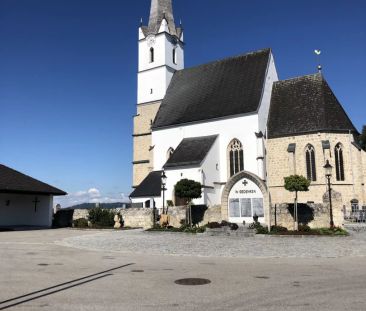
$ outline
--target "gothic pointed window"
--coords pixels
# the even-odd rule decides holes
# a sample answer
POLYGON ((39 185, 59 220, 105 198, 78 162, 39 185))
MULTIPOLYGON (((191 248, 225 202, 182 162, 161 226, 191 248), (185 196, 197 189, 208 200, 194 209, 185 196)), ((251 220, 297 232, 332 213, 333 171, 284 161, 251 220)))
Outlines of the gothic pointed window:
POLYGON ((234 139, 229 145, 228 149, 229 167, 230 173, 230 177, 244 170, 244 156, 243 147, 241 143, 238 139, 234 139))
POLYGON ((154 48, 150 48, 150 63, 153 63, 154 61, 154 48))
POLYGON ((336 176, 337 181, 344 181, 345 179, 344 167, 343 148, 341 144, 340 143, 336 145, 334 153, 335 155, 336 176))
POLYGON ((170 157, 171 157, 175 150, 173 148, 169 148, 167 152, 167 159, 168 161, 170 157))
POLYGON ((316 171, 315 148, 311 145, 308 145, 306 148, 306 160, 307 176, 308 180, 312 181, 316 181, 317 180, 316 171))

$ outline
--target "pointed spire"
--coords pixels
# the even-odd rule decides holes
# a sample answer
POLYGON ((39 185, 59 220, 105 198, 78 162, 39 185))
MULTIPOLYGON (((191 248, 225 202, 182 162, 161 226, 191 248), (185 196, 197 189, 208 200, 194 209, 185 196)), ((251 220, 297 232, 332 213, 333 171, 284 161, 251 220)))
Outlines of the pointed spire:
POLYGON ((149 21, 148 30, 149 34, 158 34, 163 18, 167 21, 170 33, 173 35, 177 35, 176 26, 174 20, 172 4, 172 0, 152 0, 151 3, 150 17, 149 21))

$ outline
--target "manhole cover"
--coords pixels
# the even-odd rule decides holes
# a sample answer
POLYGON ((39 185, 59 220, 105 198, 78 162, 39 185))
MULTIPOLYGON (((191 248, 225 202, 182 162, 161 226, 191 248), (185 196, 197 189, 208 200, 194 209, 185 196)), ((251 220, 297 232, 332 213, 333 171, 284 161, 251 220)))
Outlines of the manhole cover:
POLYGON ((210 284, 211 282, 211 281, 207 279, 195 278, 187 278, 185 279, 180 279, 175 281, 175 284, 182 285, 195 286, 199 285, 203 285, 210 284))

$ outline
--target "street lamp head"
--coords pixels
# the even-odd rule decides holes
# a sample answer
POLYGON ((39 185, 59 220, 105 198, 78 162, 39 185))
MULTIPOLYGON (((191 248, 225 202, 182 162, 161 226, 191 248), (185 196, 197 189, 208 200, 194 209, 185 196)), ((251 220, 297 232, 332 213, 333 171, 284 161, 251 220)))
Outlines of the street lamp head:
POLYGON ((325 173, 326 177, 331 177, 332 173, 332 172, 333 167, 332 166, 329 162, 329 160, 327 160, 325 166, 324 165, 325 173))
POLYGON ((161 180, 163 185, 166 185, 167 180, 167 176, 165 175, 165 171, 163 171, 161 176, 161 180))

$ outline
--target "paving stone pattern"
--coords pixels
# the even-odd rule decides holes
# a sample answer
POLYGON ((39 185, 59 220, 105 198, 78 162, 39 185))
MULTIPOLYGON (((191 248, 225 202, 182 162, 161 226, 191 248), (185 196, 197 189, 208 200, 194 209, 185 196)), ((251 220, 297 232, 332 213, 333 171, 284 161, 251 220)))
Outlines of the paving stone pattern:
POLYGON ((362 257, 366 256, 366 232, 355 233, 348 237, 283 237, 257 236, 248 238, 236 237, 215 237, 202 234, 195 235, 176 233, 147 232, 139 230, 114 232, 112 231, 104 232, 98 232, 91 235, 83 235, 66 238, 58 242, 59 245, 67 246, 86 250, 109 251, 124 253, 130 253, 150 255, 165 255, 188 256, 214 257, 263 258, 313 258, 362 257))

